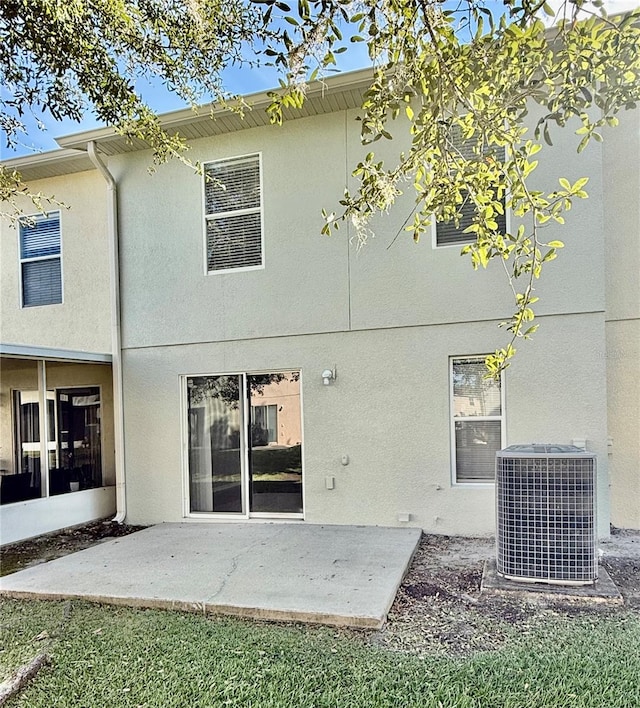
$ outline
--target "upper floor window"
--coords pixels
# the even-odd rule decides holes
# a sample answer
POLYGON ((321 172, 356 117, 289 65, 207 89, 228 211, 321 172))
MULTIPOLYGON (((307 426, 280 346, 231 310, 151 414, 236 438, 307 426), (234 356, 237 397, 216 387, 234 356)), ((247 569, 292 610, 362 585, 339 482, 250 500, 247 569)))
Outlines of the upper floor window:
POLYGON ((470 357, 455 357, 450 360, 451 390, 451 426, 454 481, 460 483, 493 482, 495 475, 495 453, 503 448, 504 414, 502 378, 497 381, 491 378, 485 378, 486 371, 483 355, 470 357))
POLYGON ((205 180, 204 189, 206 233, 206 257, 207 273, 239 269, 258 268, 263 267, 261 168, 259 154, 206 163, 204 167, 205 180))
MULTIPOLYGON (((459 208, 461 216, 458 225, 453 221, 435 223, 435 235, 434 240, 437 247, 469 244, 475 242, 477 235, 473 232, 464 233, 468 227, 472 225, 475 214, 474 204, 468 197, 459 208)), ((473 150, 475 145, 475 141, 464 140, 460 134, 455 141, 462 156, 467 159, 472 159, 474 155, 473 150)), ((505 160, 505 149, 492 146, 483 149, 483 156, 487 157, 492 155, 501 162, 505 160)), ((507 228, 505 202, 504 197, 502 201, 503 213, 495 215, 499 233, 505 233, 507 228)))
POLYGON ((59 211, 44 215, 31 216, 21 222, 19 228, 22 307, 29 307, 62 303, 61 247, 60 216, 59 211))

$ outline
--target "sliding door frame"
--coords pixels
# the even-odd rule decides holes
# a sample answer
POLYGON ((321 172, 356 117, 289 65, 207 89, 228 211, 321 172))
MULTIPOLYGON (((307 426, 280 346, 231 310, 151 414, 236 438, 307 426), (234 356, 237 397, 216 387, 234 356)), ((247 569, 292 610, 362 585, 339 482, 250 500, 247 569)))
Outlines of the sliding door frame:
POLYGON ((299 366, 283 369, 274 369, 250 371, 211 373, 193 373, 180 375, 179 384, 181 417, 182 460, 183 518, 198 520, 241 521, 252 519, 261 519, 304 520, 305 510, 305 475, 303 397, 302 388, 302 370, 299 366), (250 449, 251 441, 250 432, 251 414, 247 383, 249 376, 299 372, 300 427, 301 435, 301 494, 302 512, 253 512, 250 508, 250 449), (191 511, 190 505, 189 428, 189 408, 187 380, 193 377, 239 376, 240 380, 240 406, 241 416, 240 437, 241 459, 241 490, 242 512, 191 511))

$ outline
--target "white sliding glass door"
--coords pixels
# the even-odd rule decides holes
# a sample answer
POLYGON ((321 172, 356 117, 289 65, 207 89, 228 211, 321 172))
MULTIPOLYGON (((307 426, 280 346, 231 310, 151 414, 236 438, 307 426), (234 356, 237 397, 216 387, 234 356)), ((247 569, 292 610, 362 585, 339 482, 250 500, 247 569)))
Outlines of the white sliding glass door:
POLYGON ((299 371, 252 374, 189 376, 185 379, 188 481, 188 513, 232 514, 242 516, 301 516, 303 511, 302 496, 302 436, 299 371))

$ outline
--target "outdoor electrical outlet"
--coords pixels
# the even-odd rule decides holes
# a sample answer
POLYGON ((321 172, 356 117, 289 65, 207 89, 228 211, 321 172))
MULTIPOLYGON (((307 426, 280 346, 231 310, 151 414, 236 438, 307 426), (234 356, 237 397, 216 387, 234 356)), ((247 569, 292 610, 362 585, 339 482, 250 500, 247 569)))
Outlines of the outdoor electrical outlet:
POLYGON ((335 477, 333 476, 327 476, 325 479, 325 485, 327 490, 333 490, 335 487, 335 477))

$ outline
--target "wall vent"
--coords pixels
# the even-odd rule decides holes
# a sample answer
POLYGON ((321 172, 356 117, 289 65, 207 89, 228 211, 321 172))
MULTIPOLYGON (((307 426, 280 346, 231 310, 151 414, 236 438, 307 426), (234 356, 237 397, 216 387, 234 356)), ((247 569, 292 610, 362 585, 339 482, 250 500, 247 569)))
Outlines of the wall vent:
POLYGON ((540 582, 564 584, 590 584, 597 579, 596 493, 596 456, 571 445, 533 445, 513 445, 496 453, 497 571, 506 578, 526 582, 540 582))

